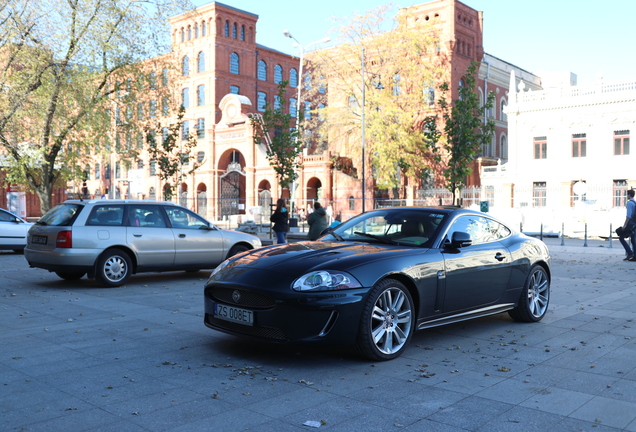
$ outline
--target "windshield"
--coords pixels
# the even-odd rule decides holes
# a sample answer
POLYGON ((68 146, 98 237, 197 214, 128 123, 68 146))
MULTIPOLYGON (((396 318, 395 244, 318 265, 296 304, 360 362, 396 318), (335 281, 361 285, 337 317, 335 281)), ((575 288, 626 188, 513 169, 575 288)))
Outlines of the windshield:
POLYGON ((345 222, 334 229, 332 234, 327 235, 323 240, 356 241, 393 244, 426 248, 430 247, 446 217, 445 213, 437 212, 433 209, 387 209, 370 212, 360 215, 345 222))
POLYGON ((71 224, 75 217, 81 210, 83 206, 76 204, 59 204, 46 213, 37 223, 42 225, 53 226, 67 226, 71 224))

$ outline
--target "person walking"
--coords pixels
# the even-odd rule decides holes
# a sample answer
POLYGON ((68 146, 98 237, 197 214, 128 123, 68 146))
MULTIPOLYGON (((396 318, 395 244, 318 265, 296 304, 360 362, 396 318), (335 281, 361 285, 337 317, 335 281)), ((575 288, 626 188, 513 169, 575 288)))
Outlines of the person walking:
POLYGON ((284 198, 278 198, 276 208, 269 220, 274 223, 273 229, 276 234, 277 240, 277 244, 286 244, 286 236, 289 229, 289 213, 286 207, 284 198))
POLYGON ((315 240, 319 237, 323 230, 328 227, 326 212, 319 202, 314 202, 314 211, 307 217, 307 222, 310 227, 308 234, 309 240, 315 240))
POLYGON ((627 191, 628 200, 626 203, 626 218, 624 224, 617 231, 620 229, 619 235, 619 239, 625 250, 626 256, 623 260, 632 261, 636 261, 636 257, 634 255, 636 251, 636 201, 634 200, 635 192, 633 189, 627 191), (625 240, 628 236, 630 240, 630 244, 625 240))

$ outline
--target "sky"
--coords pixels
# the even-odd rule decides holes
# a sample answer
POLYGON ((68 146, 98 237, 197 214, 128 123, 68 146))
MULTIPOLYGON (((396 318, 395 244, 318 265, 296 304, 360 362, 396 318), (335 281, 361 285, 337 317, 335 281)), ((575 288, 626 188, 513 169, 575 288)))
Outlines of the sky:
MULTIPOLYGON (((631 0, 532 0, 463 0, 465 4, 484 13, 484 47, 486 52, 527 71, 540 75, 541 70, 571 72, 577 75, 578 85, 593 84, 601 74, 605 81, 636 80, 636 57, 633 46, 636 41, 635 25, 633 21, 636 16, 636 1, 631 0)), ((333 17, 344 18, 388 3, 403 7, 429 2, 425 0, 401 0, 395 1, 371 0, 324 0, 314 1, 264 0, 221 0, 220 2, 258 15, 257 30, 257 43, 290 54, 298 54, 298 49, 292 46, 293 41, 282 34, 286 28, 303 46, 331 35, 330 31, 334 26, 333 17)), ((196 6, 207 4, 209 0, 192 0, 196 6)))

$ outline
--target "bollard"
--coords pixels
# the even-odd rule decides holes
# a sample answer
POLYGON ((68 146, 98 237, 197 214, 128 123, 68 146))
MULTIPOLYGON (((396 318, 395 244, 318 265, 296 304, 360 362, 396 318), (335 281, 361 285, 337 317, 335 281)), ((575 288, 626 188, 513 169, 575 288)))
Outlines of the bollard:
POLYGON ((543 225, 541 222, 540 229, 540 240, 543 241, 543 225))
POLYGON ((562 223, 561 238, 561 246, 562 246, 566 245, 564 243, 564 223, 562 223))
POLYGON ((612 239, 613 228, 611 223, 610 222, 610 226, 609 241, 609 248, 613 248, 612 239))
POLYGON ((584 240, 584 247, 587 247, 588 245, 588 234, 587 223, 585 223, 584 240))

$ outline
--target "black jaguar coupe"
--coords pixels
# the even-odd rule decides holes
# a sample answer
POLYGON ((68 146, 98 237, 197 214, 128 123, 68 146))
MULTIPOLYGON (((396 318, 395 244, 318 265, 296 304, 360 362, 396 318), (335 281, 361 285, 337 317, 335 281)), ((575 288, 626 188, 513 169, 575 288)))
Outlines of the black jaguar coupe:
POLYGON ((517 232, 487 214, 458 208, 432 208, 402 207, 369 211, 346 221, 316 241, 304 241, 252 250, 228 259, 213 271, 205 287, 205 325, 218 331, 277 343, 320 342, 355 346, 362 355, 372 360, 390 360, 402 354, 407 347, 414 331, 506 311, 515 321, 538 322, 547 313, 550 294, 550 258, 548 249, 543 242, 517 232))

